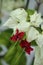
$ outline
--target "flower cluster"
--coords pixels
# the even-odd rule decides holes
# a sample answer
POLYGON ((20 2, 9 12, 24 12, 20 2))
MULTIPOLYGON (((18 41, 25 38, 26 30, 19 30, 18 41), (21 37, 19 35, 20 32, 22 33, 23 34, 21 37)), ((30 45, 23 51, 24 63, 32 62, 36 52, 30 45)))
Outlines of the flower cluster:
MULTIPOLYGON (((43 58, 43 51, 42 50, 43 48, 42 47, 43 47, 43 19, 41 18, 41 14, 40 13, 38 13, 36 11, 32 15, 31 14, 28 15, 28 13, 23 9, 22 8, 17 9, 11 12, 10 18, 7 21, 3 26, 6 26, 13 29, 14 32, 13 33, 14 35, 13 35, 12 40, 16 40, 19 39, 23 37, 21 36, 22 34, 21 33, 23 33, 24 36, 24 33, 23 32, 25 32, 26 33, 26 40, 24 41, 23 39, 20 45, 21 45, 21 47, 23 47, 23 48, 26 47, 25 50, 26 52, 30 52, 32 49, 31 49, 30 44, 31 42, 35 40, 36 44, 38 45, 39 48, 41 50, 38 53, 40 53, 40 56, 39 59, 42 59, 43 58), (20 31, 20 33, 16 35, 15 34, 17 29, 20 31), (27 21, 27 18, 29 16, 29 21, 27 21), (15 38, 15 36, 19 37, 19 38, 15 38), (22 32, 22 31, 24 31, 22 32), (29 41, 27 42, 27 41, 29 41), (25 45, 27 45, 25 46, 25 45), (27 41, 26 40, 27 40, 27 41), (29 45, 28 44, 29 44, 29 45), (28 50, 29 49, 29 50, 28 50)), ((38 56, 37 56, 38 54, 36 54, 36 60, 35 60, 35 65, 40 65, 38 63, 41 62, 40 60, 39 61, 37 61, 38 58, 38 56)), ((37 50, 38 51, 38 50, 37 50)), ((42 65, 43 65, 43 64, 42 65)))

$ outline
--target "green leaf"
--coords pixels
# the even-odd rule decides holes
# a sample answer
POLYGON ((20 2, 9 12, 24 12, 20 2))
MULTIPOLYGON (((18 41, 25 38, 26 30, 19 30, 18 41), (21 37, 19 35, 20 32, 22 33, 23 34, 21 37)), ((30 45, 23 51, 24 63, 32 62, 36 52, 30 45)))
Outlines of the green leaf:
POLYGON ((19 44, 17 47, 17 50, 16 55, 14 55, 10 65, 26 65, 26 57, 24 51, 20 46, 19 44), (16 60, 16 61, 15 62, 15 60, 16 60))
POLYGON ((21 57, 18 65, 26 65, 27 60, 25 54, 25 52, 21 57))
POLYGON ((16 53, 17 49, 17 45, 19 44, 18 40, 17 42, 10 46, 8 51, 4 57, 5 61, 9 63, 10 63, 10 62, 16 53))
POLYGON ((7 39, 9 39, 13 32, 13 30, 12 29, 8 29, 4 31, 1 33, 1 36, 7 39))
POLYGON ((12 29, 8 29, 0 33, 0 44, 8 45, 8 44, 10 40, 9 40, 13 32, 13 30, 12 29))
POLYGON ((35 11, 36 10, 32 10, 28 9, 27 11, 28 15, 33 15, 35 11))
POLYGON ((37 46, 37 44, 34 39, 31 43, 32 46, 37 46))

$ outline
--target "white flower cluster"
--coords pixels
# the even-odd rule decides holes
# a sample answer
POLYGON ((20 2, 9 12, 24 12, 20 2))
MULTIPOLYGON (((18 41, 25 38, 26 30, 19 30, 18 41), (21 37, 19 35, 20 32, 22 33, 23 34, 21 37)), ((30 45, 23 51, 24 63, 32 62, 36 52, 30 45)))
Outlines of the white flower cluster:
POLYGON ((41 14, 40 13, 38 13, 35 11, 33 15, 29 15, 30 16, 30 21, 27 21, 27 16, 28 16, 27 12, 24 9, 21 9, 21 8, 17 9, 11 12, 10 18, 7 21, 3 26, 6 26, 13 29, 14 31, 13 34, 15 34, 16 29, 19 29, 20 31, 23 31, 26 32, 27 38, 28 41, 31 42, 32 41, 35 40, 39 48, 37 49, 37 53, 36 53, 36 56, 35 56, 38 60, 35 60, 35 64, 34 65, 43 65, 43 64, 37 64, 37 62, 39 63, 40 62, 42 61, 40 59, 38 59, 39 57, 38 55, 40 55, 41 58, 43 58, 43 47, 42 46, 43 46, 43 34, 42 33, 39 33, 39 31, 36 28, 41 26, 41 29, 43 31, 43 19, 41 18, 41 14), (40 51, 38 49, 40 49, 40 51), (40 54, 39 54, 40 53, 40 54), (40 55, 41 54, 41 55, 40 55))

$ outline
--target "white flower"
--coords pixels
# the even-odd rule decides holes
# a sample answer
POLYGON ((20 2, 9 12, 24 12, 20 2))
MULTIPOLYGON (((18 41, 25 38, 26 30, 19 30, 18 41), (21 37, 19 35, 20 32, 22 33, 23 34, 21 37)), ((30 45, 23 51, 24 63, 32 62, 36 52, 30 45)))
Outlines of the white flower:
POLYGON ((13 27, 15 28, 13 29, 14 31, 15 34, 16 29, 19 29, 21 31, 27 32, 30 27, 30 23, 28 22, 22 22, 17 25, 13 27))
POLYGON ((39 33, 34 27, 30 27, 30 28, 27 34, 27 40, 30 42, 34 40, 38 37, 39 33))
POLYGON ((39 34, 37 40, 36 38, 36 42, 40 48, 42 47, 43 43, 43 35, 41 34, 39 34))
POLYGON ((39 27, 40 25, 43 21, 41 17, 41 16, 40 12, 39 15, 36 11, 33 15, 30 15, 30 19, 31 25, 36 26, 34 27, 39 27))
MULTIPOLYGON (((11 12, 10 16, 11 16, 6 22, 3 26, 6 26, 10 28, 14 28, 14 26, 15 26, 21 22, 23 22, 21 23, 26 22, 27 14, 27 13, 24 9, 20 8, 18 9, 17 9, 11 12)), ((28 26, 28 25, 24 23, 26 26, 28 26)))
POLYGON ((27 17, 27 13, 24 9, 20 8, 18 9, 17 9, 11 12, 11 17, 14 18, 14 16, 17 20, 18 18, 18 22, 26 21, 27 17))
POLYGON ((16 18, 14 16, 14 19, 10 17, 10 18, 2 25, 7 27, 10 28, 14 28, 14 25, 15 27, 18 23, 16 18))
POLYGON ((22 31, 25 32, 27 37, 26 37, 27 41, 31 42, 32 41, 35 40, 38 46, 37 46, 35 51, 35 62, 34 65, 43 65, 43 31, 42 34, 41 34, 38 32, 39 31, 34 28, 34 27, 31 26, 39 27, 41 25, 41 29, 43 30, 43 26, 42 23, 43 23, 43 20, 41 19, 41 14, 38 14, 36 11, 34 14, 30 16, 30 22, 25 21, 27 20, 27 12, 23 9, 22 8, 17 9, 11 12, 10 16, 11 16, 8 20, 3 26, 6 26, 13 29, 14 32, 12 33, 15 34, 17 28, 19 31, 22 31), (32 26, 31 25, 32 25, 32 26))

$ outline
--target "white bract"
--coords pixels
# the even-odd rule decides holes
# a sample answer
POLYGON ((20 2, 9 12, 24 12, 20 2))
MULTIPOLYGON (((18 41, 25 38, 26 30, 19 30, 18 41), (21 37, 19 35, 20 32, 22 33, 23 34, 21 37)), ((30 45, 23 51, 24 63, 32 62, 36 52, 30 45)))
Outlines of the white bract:
POLYGON ((39 34, 37 40, 36 38, 36 42, 40 48, 42 47, 43 43, 43 35, 41 34, 39 34))
POLYGON ((6 23, 2 25, 5 26, 9 28, 14 28, 14 25, 15 27, 18 23, 16 18, 14 16, 14 20, 11 16, 6 22, 6 23))
POLYGON ((27 13, 24 9, 21 8, 17 9, 11 12, 11 17, 15 18, 14 17, 19 20, 17 21, 20 22, 24 21, 22 22, 26 21, 27 17, 27 13))
POLYGON ((31 25, 36 26, 34 27, 39 27, 43 21, 41 17, 41 16, 40 12, 39 15, 36 11, 33 15, 30 15, 30 19, 31 25))
MULTIPOLYGON (((6 26, 10 28, 14 28, 14 26, 15 26, 21 22, 23 22, 21 23, 26 22, 27 17, 27 13, 24 9, 21 8, 17 9, 10 13, 12 14, 9 16, 11 16, 6 22, 3 26, 6 26)), ((28 26, 27 23, 26 25, 28 26)), ((24 23, 24 24, 25 24, 26 23, 24 23)), ((23 26, 24 26, 24 25, 23 24, 23 26)))
POLYGON ((14 26, 14 34, 17 28, 18 29, 20 30, 18 31, 22 31, 27 32, 28 31, 30 27, 30 23, 28 22, 24 22, 22 23, 22 22, 18 24, 19 25, 14 26))
POLYGON ((34 40, 38 37, 39 33, 34 27, 30 27, 30 28, 27 34, 27 40, 30 42, 34 40))

